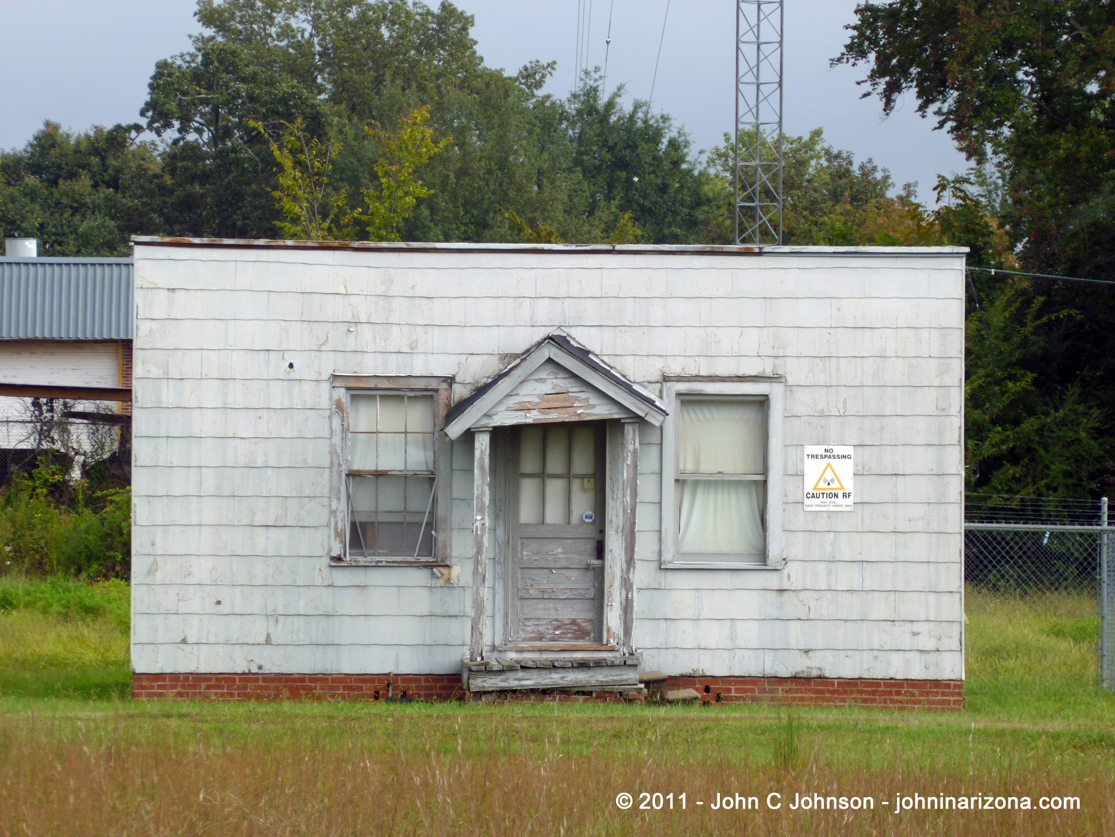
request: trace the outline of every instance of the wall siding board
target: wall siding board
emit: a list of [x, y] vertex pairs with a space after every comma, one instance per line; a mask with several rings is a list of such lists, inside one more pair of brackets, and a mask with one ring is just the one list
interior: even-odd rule
[[[661, 430], [642, 422], [635, 548], [636, 615], [633, 638], [647, 666], [676, 674], [949, 678], [961, 672], [963, 279], [959, 255], [930, 258], [900, 251], [862, 255], [787, 250], [776, 256], [715, 257], [699, 254], [515, 252], [179, 248], [137, 247], [137, 333], [135, 363], [134, 665], [137, 671], [457, 672], [468, 644], [473, 535], [472, 433], [451, 446], [450, 561], [460, 572], [457, 587], [425, 567], [338, 567], [328, 564], [330, 379], [333, 373], [454, 376], [453, 401], [467, 396], [540, 338], [561, 326], [627, 376], [660, 395], [663, 376], [785, 376], [784, 513], [786, 563], [781, 571], [660, 569]], [[804, 444], [856, 445], [857, 504], [853, 513], [805, 513], [801, 507]], [[487, 608], [485, 635], [495, 636], [498, 607]], [[485, 579], [490, 604], [499, 594], [497, 571]]]

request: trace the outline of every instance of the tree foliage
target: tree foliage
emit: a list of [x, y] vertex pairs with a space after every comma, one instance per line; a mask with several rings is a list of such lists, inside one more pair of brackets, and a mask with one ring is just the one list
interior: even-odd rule
[[353, 216], [355, 220], [366, 224], [366, 239], [374, 241], [401, 241], [398, 229], [400, 223], [411, 214], [418, 200], [432, 195], [434, 191], [415, 176], [415, 172], [452, 142], [451, 136], [434, 143], [432, 132], [425, 124], [429, 118], [429, 109], [425, 105], [404, 118], [395, 133], [376, 127], [365, 127], [366, 131], [376, 138], [382, 146], [383, 154], [373, 165], [379, 181], [378, 188], [361, 189], [367, 209], [357, 209]]
[[[889, 113], [904, 93], [913, 93], [921, 113], [931, 114], [981, 166], [973, 190], [999, 223], [976, 239], [980, 245], [1006, 234], [1020, 266], [1027, 271], [1115, 281], [1115, 4], [1088, 0], [893, 0], [859, 6], [850, 37], [837, 62], [868, 65], [865, 83]], [[1052, 491], [1104, 490], [1110, 481], [1110, 444], [1115, 435], [1115, 412], [1108, 407], [1115, 395], [1115, 294], [1108, 287], [1038, 280], [1020, 287], [982, 276], [974, 285], [991, 303], [983, 308], [990, 333], [1005, 340], [1003, 352], [1041, 397], [1017, 400], [1012, 428], [1021, 434], [1057, 415], [1059, 423], [1074, 422], [1059, 439], [1050, 439], [1041, 461], [1071, 462], [1081, 467], [1084, 478], [1071, 489], [1065, 480], [1042, 488]], [[1021, 457], [1037, 455], [1021, 448], [1002, 452], [1002, 463], [1010, 466], [1016, 493], [1029, 493], [1040, 483]], [[1013, 351], [1010, 335], [1026, 334], [1026, 352]], [[983, 360], [969, 351], [969, 372]], [[973, 263], [985, 263], [982, 249], [975, 249]], [[1071, 414], [1062, 413], [1057, 405], [1075, 405]], [[1096, 455], [1082, 458], [1074, 455], [1084, 448]]]
[[352, 239], [352, 214], [348, 212], [348, 190], [337, 191], [332, 188], [330, 174], [336, 154], [343, 148], [343, 144], [330, 140], [323, 142], [316, 137], [307, 137], [300, 115], [292, 123], [282, 122], [279, 141], [274, 140], [260, 121], [248, 120], [266, 139], [278, 166], [277, 177], [280, 187], [272, 191], [284, 218], [275, 222], [284, 238], [322, 241]]
[[70, 256], [91, 254], [121, 256], [130, 253], [130, 235], [163, 233], [162, 209], [168, 186], [154, 149], [149, 144], [136, 141], [137, 126], [96, 127], [87, 133], [75, 134], [63, 130], [57, 123], [47, 122], [21, 151], [0, 154], [0, 231], [3, 235], [39, 238], [44, 256]]

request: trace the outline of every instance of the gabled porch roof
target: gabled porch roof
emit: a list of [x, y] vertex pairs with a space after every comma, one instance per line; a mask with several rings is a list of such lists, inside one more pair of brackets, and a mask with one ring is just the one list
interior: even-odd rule
[[662, 402], [646, 389], [623, 375], [561, 329], [540, 340], [498, 374], [448, 411], [444, 430], [451, 439], [456, 439], [467, 430], [547, 422], [639, 418], [659, 427], [668, 414]]

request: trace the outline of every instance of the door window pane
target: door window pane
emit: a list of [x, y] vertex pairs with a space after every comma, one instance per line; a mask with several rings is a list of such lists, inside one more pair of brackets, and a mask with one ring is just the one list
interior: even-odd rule
[[567, 427], [561, 426], [547, 426], [545, 436], [545, 473], [550, 474], [569, 474], [569, 431]]
[[543, 520], [543, 481], [541, 477], [521, 477], [519, 483], [520, 524], [541, 524]]
[[571, 482], [570, 523], [575, 524], [582, 524], [588, 522], [584, 518], [585, 513], [590, 512], [595, 513], [596, 500], [595, 477], [572, 477]]
[[565, 477], [546, 477], [545, 482], [545, 497], [544, 524], [565, 524], [569, 522], [569, 479]]
[[595, 439], [596, 433], [595, 427], [590, 425], [583, 425], [574, 428], [572, 432], [572, 444], [571, 469], [573, 474], [590, 475], [595, 475], [596, 465]]
[[544, 428], [540, 426], [527, 426], [522, 429], [520, 437], [520, 473], [539, 474], [543, 472], [543, 440]]

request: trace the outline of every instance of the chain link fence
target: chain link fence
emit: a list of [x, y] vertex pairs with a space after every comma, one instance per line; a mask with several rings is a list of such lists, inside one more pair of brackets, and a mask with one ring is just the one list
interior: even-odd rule
[[997, 698], [1043, 694], [1063, 700], [1078, 692], [1094, 690], [1098, 684], [1115, 691], [1115, 573], [1106, 554], [1115, 529], [1107, 525], [1107, 501], [1046, 501], [1029, 498], [1006, 498], [975, 495], [967, 499], [965, 530], [965, 562], [966, 676], [969, 693]]
[[0, 397], [0, 490], [9, 490], [15, 478], [28, 478], [43, 467], [55, 470], [66, 478], [59, 483], [64, 486], [72, 485], [81, 479], [90, 479], [100, 488], [121, 488], [130, 486], [130, 460], [131, 416], [117, 412], [116, 405], [103, 402], [85, 402], [59, 399]]

